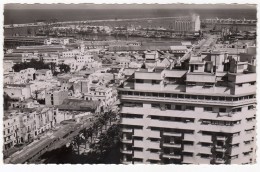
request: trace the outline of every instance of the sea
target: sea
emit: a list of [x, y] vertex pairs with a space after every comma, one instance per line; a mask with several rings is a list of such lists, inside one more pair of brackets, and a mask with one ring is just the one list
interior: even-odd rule
[[144, 18], [169, 17], [186, 16], [190, 14], [196, 14], [200, 15], [201, 19], [208, 18], [220, 18], [251, 19], [256, 19], [256, 9], [84, 9], [36, 9], [26, 9], [28, 10], [20, 9], [4, 9], [4, 24], [15, 24], [32, 23], [38, 20], [47, 20], [56, 19], [60, 22], [65, 21], [79, 21], [94, 20], [117, 19], [123, 19]]

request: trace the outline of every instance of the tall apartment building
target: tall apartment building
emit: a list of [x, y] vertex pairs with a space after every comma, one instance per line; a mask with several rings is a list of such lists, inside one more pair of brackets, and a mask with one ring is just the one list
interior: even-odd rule
[[256, 149], [256, 135], [255, 131], [256, 121], [256, 72], [250, 67], [252, 60], [244, 61], [239, 61], [239, 57], [232, 57], [225, 53], [215, 52], [214, 53], [202, 56], [191, 56], [188, 64], [189, 70], [171, 69], [154, 69], [153, 71], [145, 69], [139, 69], [118, 89], [121, 108], [122, 145], [121, 150], [122, 157], [121, 161], [125, 164], [149, 163], [162, 164], [246, 164], [255, 163], [256, 157], [255, 153]]
[[200, 16], [194, 14], [191, 16], [185, 17], [181, 17], [175, 20], [173, 24], [173, 29], [176, 31], [183, 32], [187, 31], [188, 32], [196, 32], [200, 30], [201, 21], [200, 20]]

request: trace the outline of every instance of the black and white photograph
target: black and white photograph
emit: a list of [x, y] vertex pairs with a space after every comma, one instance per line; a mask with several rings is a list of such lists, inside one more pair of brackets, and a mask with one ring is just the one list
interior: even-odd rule
[[176, 165], [253, 165], [257, 163], [257, 119], [256, 110], [257, 100], [256, 96], [257, 44], [257, 4], [181, 4], [177, 3], [165, 4], [92, 4], [87, 3], [71, 4], [44, 4], [4, 3], [3, 8], [3, 20], [2, 89], [3, 93], [2, 144], [3, 164], [116, 164], [133, 165], [137, 164]]

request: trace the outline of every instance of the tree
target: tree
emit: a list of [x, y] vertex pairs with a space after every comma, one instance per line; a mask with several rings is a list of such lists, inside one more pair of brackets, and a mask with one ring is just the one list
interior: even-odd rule
[[11, 97], [7, 94], [4, 92], [4, 110], [8, 110], [10, 105]]
[[13, 66], [13, 70], [16, 72], [18, 72], [25, 69], [29, 68], [33, 68], [37, 70], [42, 69], [50, 69], [50, 66], [42, 61], [43, 60], [38, 61], [35, 59], [31, 59], [31, 61], [30, 62], [26, 62], [18, 63]]
[[62, 73], [66, 73], [70, 72], [70, 66], [63, 63], [59, 65], [60, 71]]
[[56, 70], [56, 64], [52, 62], [50, 63], [49, 64], [50, 69], [52, 72], [52, 74], [55, 74]]

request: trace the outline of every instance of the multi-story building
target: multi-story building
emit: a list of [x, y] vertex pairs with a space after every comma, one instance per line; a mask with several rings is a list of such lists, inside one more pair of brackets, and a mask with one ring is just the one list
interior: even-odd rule
[[101, 102], [101, 105], [105, 108], [112, 105], [117, 99], [116, 100], [117, 95], [115, 93], [112, 88], [110, 88], [102, 86], [92, 86], [89, 88], [89, 92], [85, 93], [84, 94], [84, 99], [86, 100], [90, 100], [97, 101]]
[[44, 55], [43, 53], [42, 59], [44, 63], [53, 63], [58, 64], [59, 62], [59, 58], [58, 54], [49, 54], [45, 53]]
[[5, 111], [4, 120], [4, 150], [8, 150], [9, 149], [16, 145], [21, 144], [32, 141], [40, 135], [38, 134], [42, 134], [48, 130], [54, 127], [56, 123], [56, 114], [57, 112], [52, 108], [42, 108], [36, 107], [38, 108], [30, 108], [12, 109], [6, 112]]
[[4, 92], [9, 95], [11, 99], [16, 99], [23, 100], [27, 99], [31, 97], [31, 91], [30, 84], [6, 84], [4, 88]]
[[6, 60], [5, 62], [4, 60], [4, 66], [3, 64], [4, 70], [4, 74], [8, 74], [13, 71], [13, 67], [14, 65], [13, 61], [9, 60], [11, 61]]
[[22, 143], [21, 142], [19, 128], [19, 116], [12, 116], [8, 114], [10, 113], [6, 113], [4, 116], [3, 127], [4, 145], [4, 149], [2, 150], [6, 150], [12, 147], [16, 144]]
[[46, 89], [45, 99], [45, 103], [47, 106], [58, 105], [62, 104], [63, 101], [68, 98], [68, 92], [67, 90], [59, 89], [52, 89], [47, 91]]
[[152, 70], [142, 69], [137, 70], [118, 90], [121, 107], [122, 145], [121, 149], [122, 157], [122, 163], [127, 164], [145, 163], [168, 164], [247, 164], [255, 163], [256, 159], [255, 153], [256, 149], [256, 112], [255, 108], [256, 104], [256, 74], [252, 67], [252, 59], [247, 61], [240, 61], [239, 57], [233, 57], [221, 52], [217, 52], [202, 56], [191, 56], [188, 63], [188, 70], [180, 69], [156, 69]]
[[4, 83], [11, 84], [25, 84], [29, 82], [30, 81], [35, 80], [35, 74], [36, 70], [33, 68], [29, 68], [22, 70], [18, 72], [11, 72], [7, 75], [6, 76], [8, 79], [9, 80]]
[[182, 17], [178, 18], [174, 21], [173, 28], [175, 31], [180, 32], [195, 32], [200, 31], [200, 27], [201, 23], [200, 20], [200, 16], [193, 14], [192, 16]]

